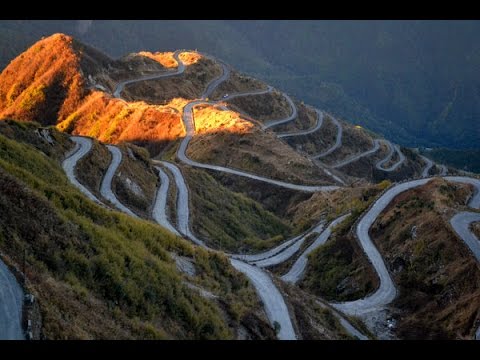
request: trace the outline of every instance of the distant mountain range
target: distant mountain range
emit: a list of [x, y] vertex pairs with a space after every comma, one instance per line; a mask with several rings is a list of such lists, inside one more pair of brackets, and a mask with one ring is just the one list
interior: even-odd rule
[[57, 32], [69, 33], [115, 57], [132, 51], [185, 48], [197, 49], [211, 54], [306, 101], [384, 135], [406, 146], [446, 147], [456, 149], [478, 149], [480, 104], [480, 45], [477, 40], [480, 32], [480, 23], [473, 21], [192, 21], [23, 21], [0, 21], [0, 64], [2, 68], [12, 59], [41, 36]]
[[[417, 151], [434, 154], [435, 150], [407, 148], [326, 109], [312, 106], [238, 70], [226, 62], [199, 51], [187, 50], [130, 53], [116, 59], [70, 36], [57, 33], [37, 41], [8, 64], [0, 74], [0, 275], [8, 280], [0, 284], [0, 339], [470, 339], [479, 337], [480, 249], [476, 240], [480, 233], [480, 183], [479, 176], [437, 163]], [[95, 22], [58, 23], [88, 35]], [[346, 99], [344, 111], [362, 109], [362, 104]], [[339, 85], [326, 85], [326, 91], [342, 93]]]

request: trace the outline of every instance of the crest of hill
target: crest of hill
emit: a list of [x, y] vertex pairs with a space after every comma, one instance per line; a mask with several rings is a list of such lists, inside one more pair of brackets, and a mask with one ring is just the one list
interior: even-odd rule
[[86, 73], [95, 73], [112, 62], [112, 60], [97, 50], [78, 42], [71, 37], [63, 34], [55, 34], [39, 41], [11, 62], [0, 75], [0, 117], [11, 117], [24, 121], [36, 121], [46, 125], [51, 125], [63, 120], [77, 108], [79, 104], [86, 95], [85, 78]]

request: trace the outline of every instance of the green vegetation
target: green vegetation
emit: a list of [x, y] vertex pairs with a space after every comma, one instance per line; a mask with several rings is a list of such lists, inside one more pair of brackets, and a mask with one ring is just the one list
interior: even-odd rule
[[212, 177], [203, 171], [187, 168], [183, 168], [186, 180], [191, 191], [192, 217], [194, 232], [202, 238], [210, 239], [212, 244], [228, 251], [251, 251], [260, 250], [271, 247], [281, 242], [291, 235], [291, 228], [284, 221], [265, 209], [258, 203], [239, 193], [235, 193], [220, 184]]
[[336, 216], [329, 215], [330, 221], [348, 209], [352, 214], [334, 228], [329, 241], [315, 250], [310, 254], [305, 276], [301, 283], [301, 287], [328, 300], [339, 301], [349, 301], [365, 296], [375, 289], [377, 279], [358, 244], [350, 231], [354, 223], [375, 199], [379, 191], [389, 186], [389, 181], [383, 181], [375, 187], [365, 189], [362, 193], [361, 199], [355, 198], [337, 210]]
[[[259, 304], [247, 280], [232, 269], [223, 255], [211, 253], [193, 246], [186, 241], [175, 237], [162, 228], [146, 221], [133, 219], [123, 214], [105, 209], [88, 200], [70, 184], [58, 163], [47, 157], [30, 145], [12, 140], [0, 134], [0, 234], [2, 250], [20, 265], [23, 249], [27, 249], [27, 273], [30, 285], [39, 299], [44, 320], [43, 329], [45, 335], [50, 338], [116, 337], [225, 339], [233, 336], [231, 324], [227, 325], [223, 309], [234, 319], [240, 320]], [[199, 274], [198, 279], [188, 279], [227, 300], [221, 308], [217, 302], [204, 298], [184, 285], [184, 276], [178, 272], [168, 253], [173, 252], [192, 258]], [[87, 320], [90, 314], [104, 313], [105, 317], [97, 322]], [[77, 311], [81, 305], [87, 307], [85, 312]]]
[[480, 150], [470, 149], [472, 150], [455, 150], [442, 148], [438, 148], [430, 151], [422, 151], [422, 154], [432, 159], [436, 162], [458, 168], [467, 171], [475, 172], [476, 173], [480, 173]]
[[302, 281], [300, 286], [310, 292], [320, 296], [330, 301], [348, 301], [358, 299], [366, 295], [375, 289], [374, 281], [365, 260], [363, 262], [359, 258], [359, 250], [355, 249], [351, 242], [343, 237], [336, 236], [325, 244], [321, 246], [309, 255], [309, 259], [305, 277]]

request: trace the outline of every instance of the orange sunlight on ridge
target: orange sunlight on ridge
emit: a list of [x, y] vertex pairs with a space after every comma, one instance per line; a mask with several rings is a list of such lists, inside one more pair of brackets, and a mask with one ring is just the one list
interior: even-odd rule
[[[174, 68], [178, 67], [178, 62], [173, 58], [174, 52], [157, 52], [153, 53], [145, 51], [138, 52], [138, 54], [149, 58], [156, 61], [166, 68]], [[191, 65], [195, 63], [203, 57], [197, 52], [184, 52], [179, 55], [179, 57], [186, 66]]]

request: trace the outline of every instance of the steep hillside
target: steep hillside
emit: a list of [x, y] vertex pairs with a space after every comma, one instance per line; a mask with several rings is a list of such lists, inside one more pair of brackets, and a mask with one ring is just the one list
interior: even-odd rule
[[376, 244], [385, 257], [387, 263], [401, 292], [394, 303], [396, 309], [397, 333], [401, 338], [414, 339], [440, 339], [471, 338], [472, 329], [480, 307], [480, 268], [469, 250], [450, 228], [448, 221], [452, 214], [452, 209], [462, 209], [472, 190], [467, 186], [437, 179], [419, 188], [398, 195], [372, 227], [372, 234]]
[[[273, 333], [254, 309], [258, 306], [258, 301], [253, 291], [244, 278], [231, 268], [224, 256], [207, 252], [173, 236], [159, 226], [104, 209], [89, 201], [70, 185], [56, 159], [45, 154], [52, 151], [60, 158], [71, 146], [68, 137], [51, 129], [50, 133], [55, 145], [49, 144], [35, 133], [37, 126], [3, 121], [0, 125], [0, 197], [2, 213], [0, 217], [0, 249], [19, 269], [22, 262], [23, 250], [27, 250], [27, 286], [39, 301], [42, 320], [42, 336], [51, 339], [107, 338], [229, 338], [237, 336], [238, 327], [246, 328], [249, 336], [272, 337]], [[191, 259], [201, 276], [188, 276], [177, 270], [171, 252]], [[203, 298], [197, 290], [187, 287], [189, 283], [213, 292], [219, 300]]]
[[[39, 300], [43, 332], [51, 339], [66, 333], [68, 338], [277, 338], [281, 339], [386, 338], [469, 338], [474, 328], [477, 284], [463, 285], [478, 266], [448, 223], [456, 210], [477, 209], [477, 198], [465, 206], [470, 189], [463, 185], [450, 187], [442, 179], [428, 180], [432, 174], [462, 174], [457, 170], [437, 164], [412, 149], [402, 147], [357, 124], [351, 124], [322, 109], [316, 109], [260, 81], [235, 71], [223, 62], [197, 51], [138, 52], [113, 60], [67, 36], [58, 33], [34, 45], [6, 68], [0, 77], [5, 81], [0, 109], [0, 167], [4, 190], [0, 242], [8, 263], [18, 266], [26, 248], [34, 275], [27, 273], [29, 285]], [[438, 275], [451, 266], [444, 288], [430, 285], [432, 272]], [[406, 228], [426, 221], [428, 228], [413, 231], [412, 241], [406, 241]], [[98, 303], [97, 318], [90, 323], [83, 314]], [[107, 322], [97, 330], [92, 327], [106, 317], [123, 322]], [[65, 307], [72, 312], [64, 319], [54, 314]], [[77, 294], [63, 302], [65, 294]], [[14, 192], [21, 194], [16, 205]]]

